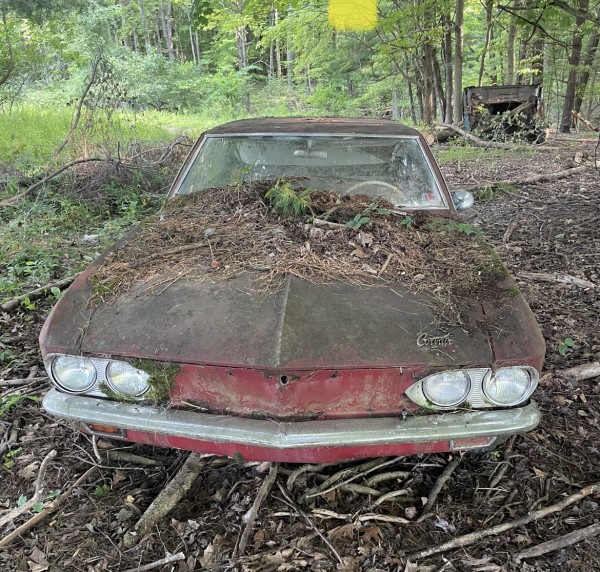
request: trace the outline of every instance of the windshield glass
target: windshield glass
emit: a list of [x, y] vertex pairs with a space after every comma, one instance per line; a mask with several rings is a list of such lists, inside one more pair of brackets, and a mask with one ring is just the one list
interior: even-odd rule
[[375, 198], [382, 198], [399, 207], [418, 208], [443, 208], [445, 204], [429, 163], [416, 138], [401, 137], [264, 135], [211, 136], [206, 137], [175, 195], [187, 194], [205, 189], [264, 179], [292, 178], [298, 186], [315, 190], [334, 191], [341, 195], [364, 195]]

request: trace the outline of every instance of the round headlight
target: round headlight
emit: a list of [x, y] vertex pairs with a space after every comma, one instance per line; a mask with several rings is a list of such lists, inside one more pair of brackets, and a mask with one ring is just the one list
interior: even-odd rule
[[57, 385], [66, 392], [75, 393], [83, 393], [92, 388], [95, 383], [97, 374], [95, 367], [91, 360], [84, 357], [68, 356], [58, 356], [53, 360], [51, 368], [53, 377]]
[[137, 397], [147, 392], [150, 387], [148, 382], [149, 376], [146, 372], [138, 369], [127, 363], [118, 361], [111, 361], [107, 368], [107, 381], [110, 388], [116, 392], [129, 397]]
[[532, 382], [530, 374], [525, 368], [513, 367], [511, 368], [501, 368], [493, 374], [486, 377], [483, 382], [483, 391], [487, 398], [496, 405], [505, 406], [510, 406], [518, 404], [528, 398], [534, 388]]
[[465, 372], [459, 371], [449, 371], [429, 376], [423, 380], [422, 390], [425, 396], [433, 405], [440, 407], [452, 407], [457, 405], [464, 401], [469, 393], [471, 384], [469, 376]]

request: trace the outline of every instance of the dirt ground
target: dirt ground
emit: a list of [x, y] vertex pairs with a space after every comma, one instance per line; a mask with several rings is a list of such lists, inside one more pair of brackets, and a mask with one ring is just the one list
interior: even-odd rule
[[[517, 564], [514, 558], [525, 548], [598, 523], [600, 495], [593, 495], [528, 525], [492, 535], [469, 545], [408, 564], [404, 556], [469, 533], [508, 522], [555, 503], [588, 485], [600, 482], [600, 378], [574, 384], [558, 373], [569, 367], [600, 360], [600, 290], [529, 279], [520, 272], [563, 273], [600, 284], [600, 173], [592, 170], [557, 181], [517, 186], [517, 193], [499, 191], [486, 193], [468, 216], [481, 227], [519, 283], [542, 328], [547, 346], [545, 369], [536, 397], [544, 417], [537, 430], [504, 443], [496, 452], [463, 455], [435, 502], [430, 516], [418, 523], [423, 505], [452, 455], [430, 455], [307, 468], [299, 474], [295, 465], [280, 465], [277, 480], [308, 516], [314, 528], [302, 519], [276, 484], [262, 504], [244, 555], [237, 548], [248, 512], [269, 469], [265, 464], [243, 464], [230, 459], [206, 458], [200, 476], [186, 496], [136, 547], [125, 549], [122, 538], [182, 464], [187, 453], [132, 445], [125, 449], [146, 459], [146, 464], [107, 459], [103, 441], [94, 449], [92, 442], [73, 427], [44, 414], [37, 401], [26, 399], [0, 416], [0, 517], [32, 497], [41, 461], [52, 449], [58, 453], [47, 464], [40, 503], [0, 528], [0, 569], [7, 571], [125, 571], [182, 551], [185, 559], [156, 570], [308, 570], [460, 572], [507, 571], [600, 571], [600, 536]], [[442, 167], [451, 189], [569, 168], [577, 151], [593, 155], [595, 143], [574, 138], [551, 138], [547, 149], [522, 153], [490, 153], [482, 150], [465, 158], [442, 147], [435, 152], [447, 157]], [[0, 371], [0, 395], [41, 396], [48, 387], [37, 351], [37, 335], [50, 306], [41, 304], [37, 312], [0, 314], [3, 335], [0, 350], [10, 349], [26, 357], [19, 369]], [[1, 539], [36, 513], [51, 508], [52, 497], [68, 492], [58, 508], [6, 547]], [[328, 477], [344, 469], [342, 480], [377, 489], [377, 496], [351, 486], [325, 492], [313, 490]], [[6, 385], [5, 380], [29, 377], [26, 385]], [[92, 468], [88, 478], [74, 486], [79, 477]], [[400, 491], [382, 500], [383, 494]]]

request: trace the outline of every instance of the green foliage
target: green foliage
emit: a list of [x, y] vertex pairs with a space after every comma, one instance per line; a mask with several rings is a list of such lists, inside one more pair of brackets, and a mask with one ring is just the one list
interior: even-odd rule
[[433, 220], [429, 224], [430, 228], [436, 230], [443, 232], [456, 232], [470, 236], [482, 237], [483, 235], [481, 229], [469, 223], [446, 219], [442, 219], [438, 218]]
[[370, 222], [370, 217], [364, 215], [359, 213], [351, 220], [346, 222], [344, 226], [350, 229], [358, 230], [364, 225]]
[[557, 348], [558, 352], [561, 356], [565, 356], [573, 351], [576, 344], [574, 339], [570, 337], [567, 337], [560, 341]]
[[15, 407], [27, 400], [35, 402], [39, 402], [40, 400], [38, 397], [26, 395], [15, 394], [11, 394], [4, 397], [0, 397], [0, 416], [4, 415], [11, 407], [15, 406]]
[[94, 496], [99, 499], [109, 496], [111, 489], [111, 487], [107, 484], [97, 485], [94, 491]]
[[[20, 447], [10, 451], [4, 456], [2, 464], [5, 469], [9, 469], [13, 467], [15, 462], [15, 458], [19, 456], [22, 452], [24, 450]], [[26, 501], [26, 496], [25, 499]], [[17, 505], [20, 506], [22, 505]]]
[[404, 226], [407, 228], [412, 228], [414, 225], [414, 220], [412, 216], [407, 215], [398, 223], [402, 226]]
[[276, 185], [265, 194], [265, 198], [269, 200], [273, 209], [278, 213], [284, 216], [290, 216], [299, 217], [311, 211], [310, 189], [304, 189], [299, 192], [294, 189], [289, 182], [279, 180]]

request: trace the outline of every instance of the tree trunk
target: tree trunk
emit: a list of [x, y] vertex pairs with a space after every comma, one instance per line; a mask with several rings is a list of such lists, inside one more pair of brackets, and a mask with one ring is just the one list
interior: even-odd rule
[[531, 47], [532, 49], [532, 74], [531, 79], [532, 83], [543, 83], [544, 65], [544, 39], [538, 33], [535, 37]]
[[599, 18], [594, 29], [592, 31], [589, 38], [587, 50], [583, 62], [583, 70], [577, 82], [578, 86], [573, 107], [575, 111], [580, 112], [583, 101], [587, 90], [587, 86], [589, 81], [595, 58], [596, 53], [600, 39], [599, 29], [600, 25], [600, 18]]
[[493, 37], [493, 0], [486, 0], [485, 6], [487, 27], [485, 41], [481, 57], [478, 79], [478, 86], [482, 86], [483, 75], [484, 73], [486, 56], [491, 44]]
[[8, 63], [4, 70], [0, 74], [0, 86], [1, 86], [8, 81], [11, 75], [14, 70], [14, 54], [10, 33], [8, 29], [7, 22], [6, 8], [3, 1], [0, 3], [2, 14], [2, 20], [8, 54]]
[[463, 120], [462, 82], [463, 50], [463, 32], [464, 10], [464, 0], [456, 0], [455, 28], [455, 42], [454, 65], [454, 87], [453, 91], [454, 115], [454, 123], [457, 124]]
[[[286, 72], [288, 87], [291, 88], [293, 87], [293, 82], [294, 62], [295, 56], [292, 47], [292, 41], [291, 34], [288, 30], [286, 45]], [[287, 13], [289, 18], [293, 14], [292, 4], [289, 3]]]
[[[571, 53], [569, 57], [569, 71], [561, 121], [559, 129], [560, 133], [570, 133], [572, 125], [572, 116], [571, 112], [574, 108], [577, 88], [577, 82], [579, 74], [578, 68], [581, 60], [581, 55], [583, 40], [582, 28], [586, 20], [583, 15], [576, 16], [576, 25], [571, 48]], [[579, 0], [579, 6], [580, 10], [587, 12], [589, 0]]]
[[433, 76], [436, 96], [441, 118], [445, 117], [446, 113], [446, 99], [444, 93], [444, 87], [442, 81], [441, 72], [437, 56], [437, 51], [434, 49], [432, 49], [432, 56]]
[[527, 56], [527, 45], [522, 38], [519, 45], [519, 57], [518, 66], [519, 70], [517, 74], [517, 84], [522, 85], [524, 82], [524, 73], [521, 71], [523, 67], [522, 63], [526, 60]]
[[145, 49], [146, 53], [150, 53], [151, 49], [151, 45], [149, 31], [148, 27], [145, 13], [144, 0], [138, 0], [138, 6], [140, 14], [140, 18], [144, 35], [144, 39]]
[[510, 25], [508, 30], [507, 41], [507, 62], [506, 85], [513, 85], [515, 82], [515, 46], [517, 29], [513, 18]]
[[[407, 86], [410, 106], [410, 112], [412, 121], [415, 126], [417, 123], [417, 116], [415, 108], [415, 103], [413, 90], [412, 83], [409, 81]], [[406, 76], [410, 76], [410, 68], [409, 61], [408, 57], [405, 57], [405, 64]]]
[[445, 87], [445, 96], [446, 100], [444, 122], [447, 123], [451, 123], [453, 115], [452, 97], [453, 89], [453, 76], [452, 53], [452, 25], [448, 16], [443, 16], [442, 21], [444, 29], [443, 44], [444, 71]]
[[[279, 38], [276, 36], [275, 43], [275, 52], [276, 68], [277, 78], [281, 80], [282, 74], [282, 69], [281, 54]], [[274, 23], [277, 27], [279, 21], [279, 17], [277, 8], [274, 8]]]
[[175, 59], [175, 53], [173, 39], [173, 25], [172, 4], [172, 0], [166, 0], [166, 43], [169, 62], [173, 62]]

